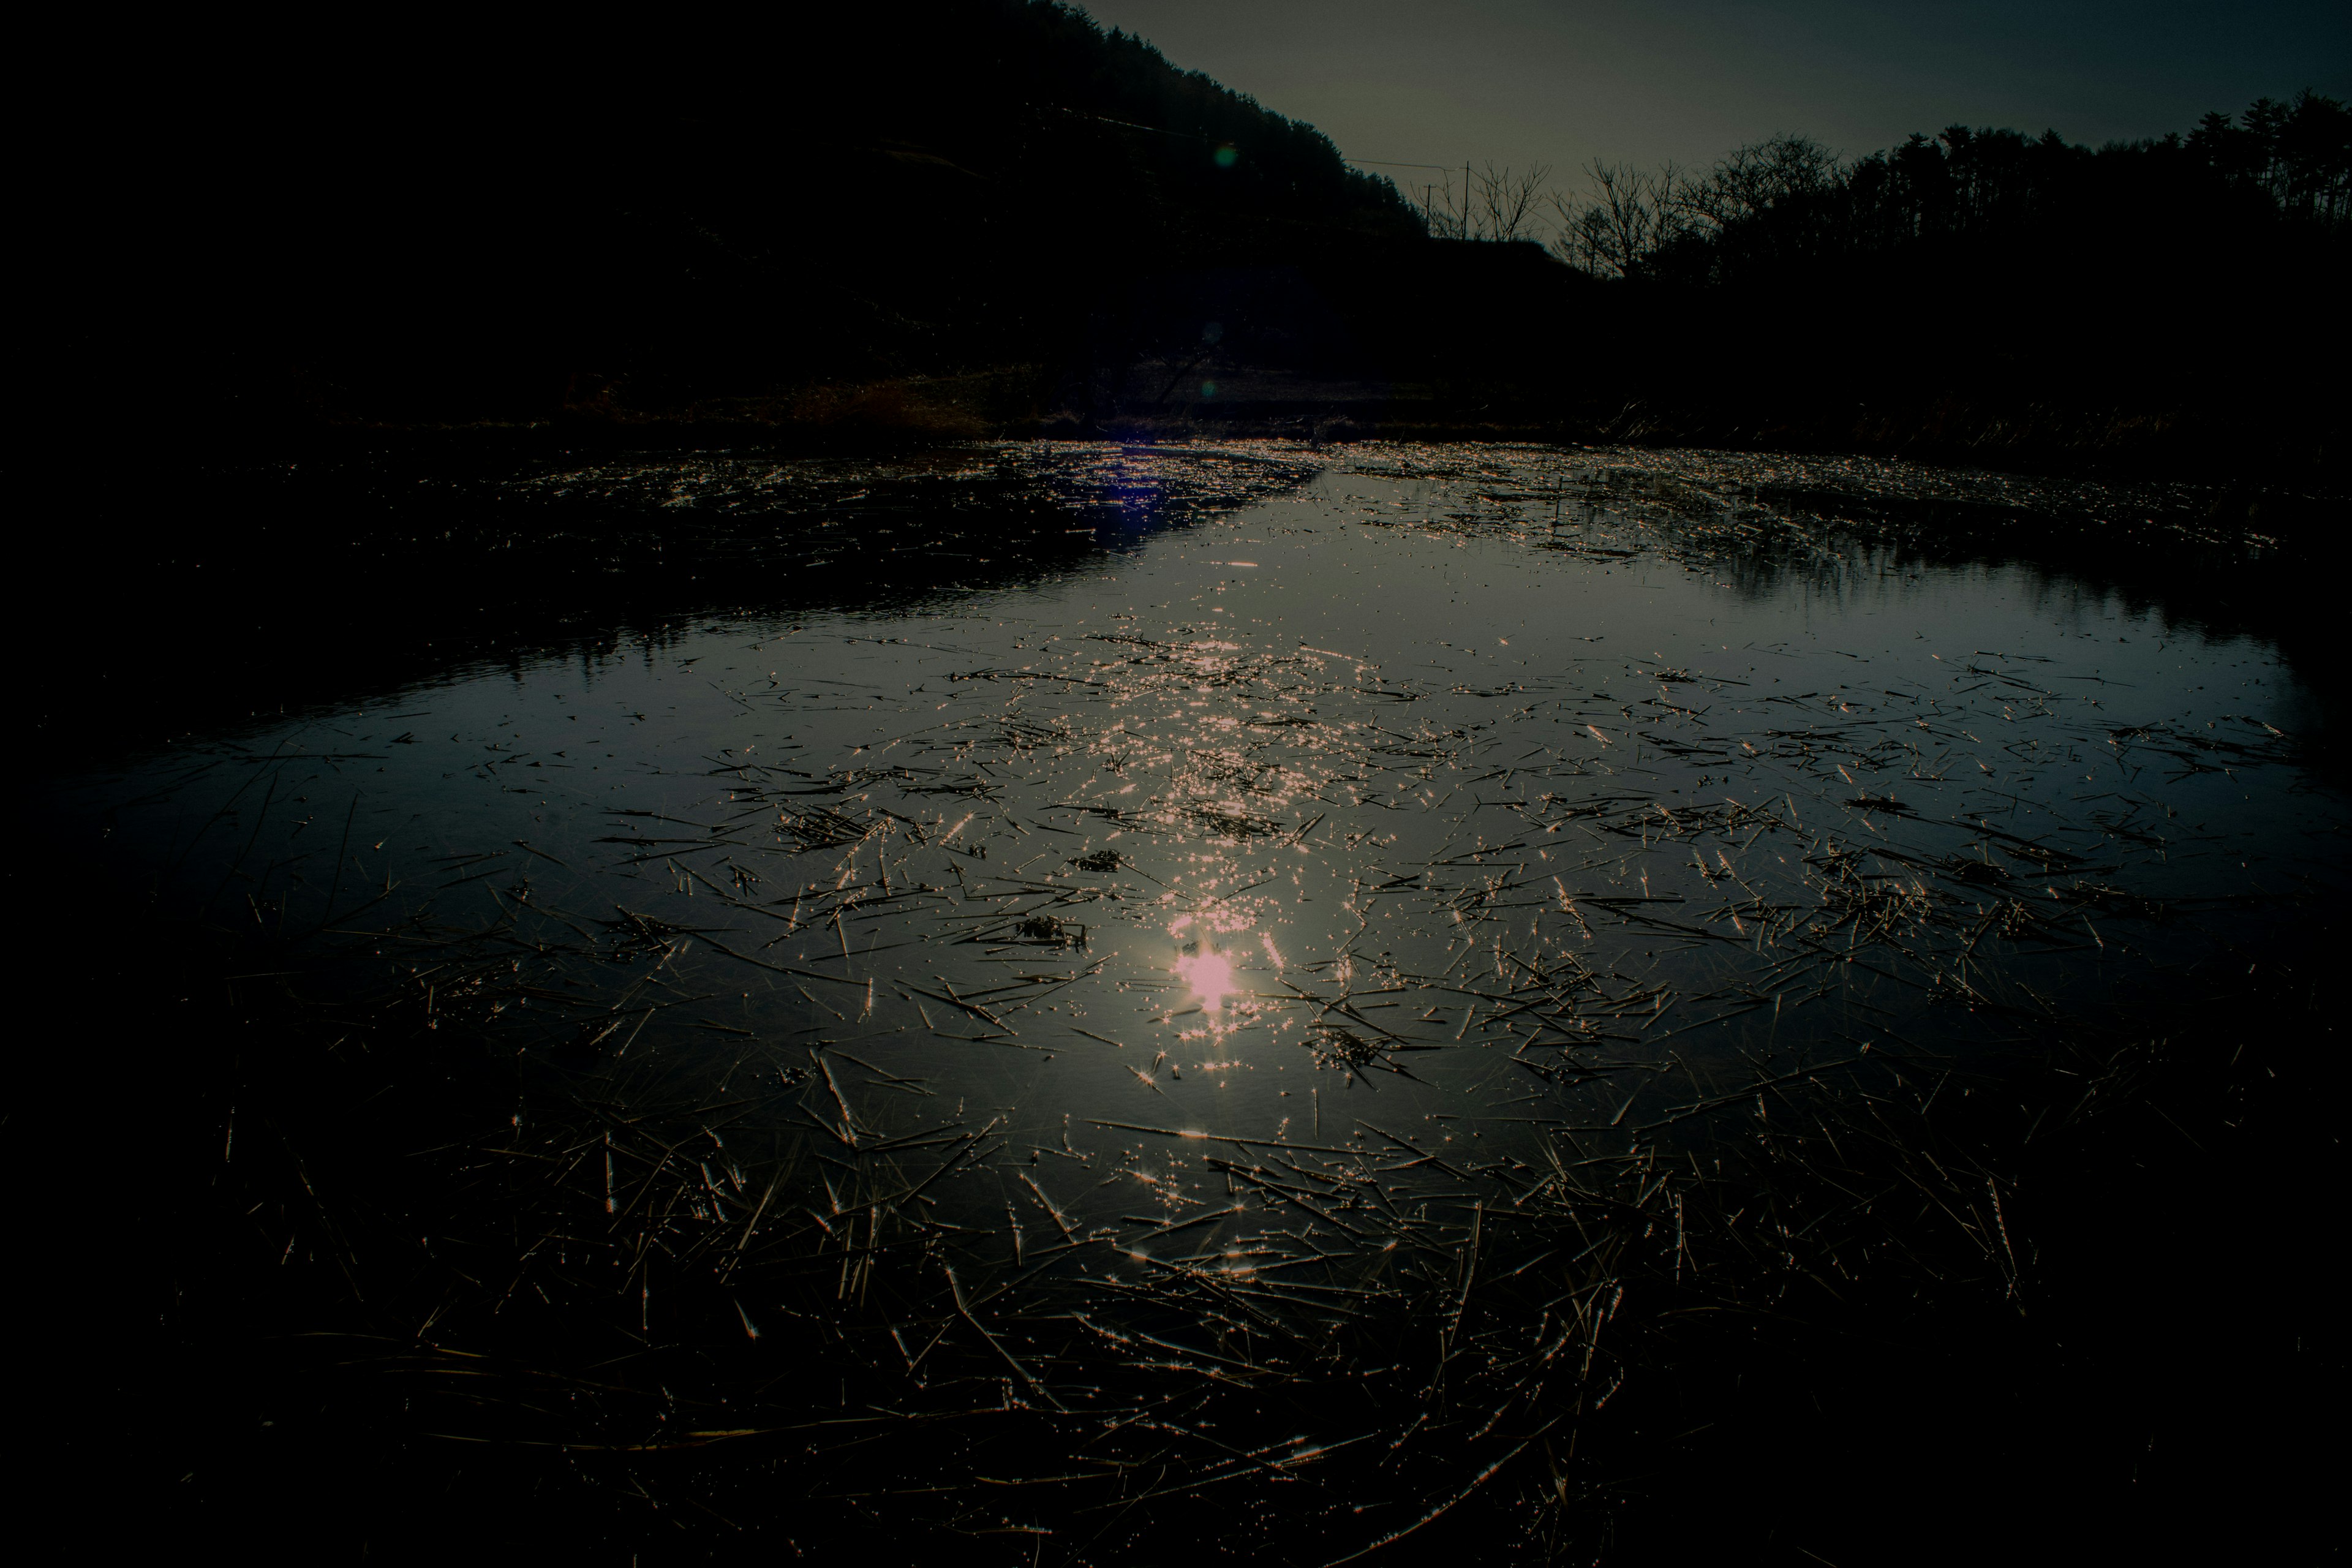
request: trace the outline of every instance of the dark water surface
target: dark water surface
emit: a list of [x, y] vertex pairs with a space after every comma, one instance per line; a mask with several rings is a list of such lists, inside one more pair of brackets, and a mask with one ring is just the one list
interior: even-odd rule
[[[807, 1548], [853, 1528], [919, 1562], [944, 1531], [991, 1562], [1076, 1562], [1198, 1547], [1315, 1563], [1476, 1525], [1515, 1551], [1605, 1552], [1630, 1499], [1672, 1497], [1677, 1441], [1711, 1424], [1690, 1368], [1734, 1387], [1738, 1352], [1689, 1336], [1853, 1310], [2019, 1319], [2049, 1272], [2023, 1229], [2033, 1152], [2149, 1074], [2151, 1043], [2243, 1008], [2344, 888], [2347, 799], [2312, 763], [2327, 710], [2267, 629], [2047, 563], [2060, 532], [2104, 531], [2116, 554], [2243, 547], [2195, 538], [2200, 499], [1855, 464], [1664, 453], [1272, 445], [1145, 452], [1034, 447], [934, 459], [929, 492], [884, 467], [658, 458], [527, 476], [514, 493], [761, 534], [704, 558], [700, 608], [600, 625], [265, 721], [213, 725], [62, 788], [61, 813], [118, 880], [199, 932], [246, 1038], [182, 1103], [236, 1223], [190, 1229], [184, 1339], [256, 1401], [235, 1415], [375, 1465], [390, 1450], [486, 1510], [556, 1508], [595, 1541]], [[1017, 528], [934, 504], [956, 478], [1020, 490]], [[237, 1434], [238, 1465], [264, 1472], [298, 1439]], [[250, 1478], [217, 1477], [215, 1515], [253, 1507]], [[1840, 1525], [1799, 1518], [1788, 1540], [1836, 1542]], [[860, 528], [881, 496], [901, 532]]]

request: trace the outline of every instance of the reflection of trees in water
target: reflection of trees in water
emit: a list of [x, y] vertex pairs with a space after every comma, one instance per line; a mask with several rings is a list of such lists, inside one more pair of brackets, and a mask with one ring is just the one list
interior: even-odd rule
[[2120, 484], [1940, 468], [1890, 460], [1700, 451], [1386, 446], [1356, 449], [1355, 467], [1422, 486], [1431, 528], [1508, 527], [1537, 546], [1607, 561], [1649, 552], [1705, 571], [1753, 604], [1798, 589], [1843, 603], [1863, 584], [1919, 570], [2007, 573], [2032, 605], [2110, 604], [2130, 616], [2152, 615], [2215, 640], [2252, 635], [2307, 667], [2322, 655], [2301, 632], [2311, 575], [2284, 569], [2293, 553], [2280, 545], [2322, 520], [2326, 505], [2315, 498], [2239, 495], [2177, 482]]
[[704, 454], [626, 461], [520, 477], [499, 487], [499, 500], [548, 510], [566, 522], [565, 543], [586, 553], [584, 565], [616, 572], [653, 562], [706, 585], [680, 594], [680, 605], [734, 606], [762, 592], [798, 606], [856, 610], [898, 609], [968, 589], [1013, 586], [1061, 567], [1098, 545], [1119, 548], [1156, 531], [1259, 501], [1300, 484], [1323, 467], [1319, 456], [1271, 444], [1161, 447], [1034, 443], [947, 452], [903, 461], [810, 460]]
[[[455, 479], [388, 457], [213, 483], [207, 510], [248, 520], [243, 534], [206, 539], [206, 578], [229, 587], [191, 602], [177, 561], [129, 562], [118, 584], [125, 639], [47, 678], [53, 734], [86, 728], [105, 743], [381, 690], [483, 666], [660, 652], [700, 616], [834, 612], [895, 614], [1048, 581], [1107, 552], [1293, 490], [1330, 465], [1404, 482], [1432, 528], [1507, 529], [1530, 544], [1608, 560], [1659, 552], [1758, 604], [1796, 587], [1842, 602], [1864, 583], [1918, 568], [2013, 571], [2037, 605], [2059, 595], [2103, 597], [2215, 637], [2256, 635], [2307, 669], [2332, 657], [2308, 615], [2319, 578], [2276, 570], [2278, 549], [2243, 542], [2246, 500], [2186, 485], [2123, 485], [1936, 469], [1899, 462], [1702, 452], [1377, 443], [1327, 455], [1286, 441], [1153, 447], [1044, 442], [952, 448], [911, 457], [805, 459], [720, 451], [560, 461], [507, 458]], [[192, 637], [214, 648], [216, 679], [197, 690], [135, 677]], [[2276, 532], [2295, 524], [2273, 499], [2263, 521]]]
[[[1151, 448], [1066, 442], [962, 447], [904, 457], [804, 458], [719, 451], [563, 460], [530, 456], [485, 458], [462, 474], [440, 454], [416, 461], [393, 454], [191, 479], [187, 509], [241, 522], [204, 538], [205, 596], [185, 593], [184, 540], [155, 538], [148, 560], [125, 552], [110, 589], [123, 630], [86, 665], [62, 666], [42, 700], [50, 731], [109, 745], [356, 697], [503, 664], [516, 669], [558, 657], [593, 664], [635, 648], [649, 658], [668, 647], [699, 617], [749, 613], [899, 613], [1044, 582], [1082, 563], [1294, 489], [1325, 466], [1322, 455], [1286, 442]], [[213, 679], [198, 687], [149, 681], [139, 673], [194, 638], [210, 650]]]

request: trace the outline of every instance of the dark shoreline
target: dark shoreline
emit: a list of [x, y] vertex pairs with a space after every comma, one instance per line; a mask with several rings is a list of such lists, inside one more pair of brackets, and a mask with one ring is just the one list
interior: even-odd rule
[[[1129, 523], [1097, 531], [1108, 491], [1072, 490], [1040, 478], [1058, 458], [1111, 448], [1052, 439], [1012, 447], [890, 429], [784, 429], [745, 422], [565, 423], [416, 429], [338, 428], [230, 456], [151, 452], [147, 461], [99, 471], [76, 501], [76, 523], [45, 531], [31, 554], [31, 624], [42, 644], [75, 651], [37, 667], [31, 695], [42, 773], [300, 703], [342, 700], [469, 661], [661, 638], [664, 626], [736, 609], [895, 605], [957, 583], [1005, 585], [1121, 541]], [[2331, 754], [2343, 749], [2346, 656], [2332, 631], [2325, 563], [2348, 509], [2341, 497], [2283, 488], [2027, 476], [1733, 448], [1732, 457], [1765, 474], [1772, 503], [1934, 560], [2017, 560], [2158, 606], [2186, 626], [2277, 638], [2322, 700], [2312, 743]], [[1231, 479], [1179, 482], [1173, 510], [1143, 520], [1151, 528], [1283, 481], [1283, 453], [1306, 471], [1361, 444], [1352, 425], [1323, 443], [1190, 425], [1156, 442], [1132, 434], [1116, 447], [1156, 470], [1180, 475], [1220, 439], [1248, 442], [1271, 459]], [[663, 506], [644, 495], [567, 485], [562, 476], [631, 469], [685, 472], [769, 464], [814, 476], [872, 473], [879, 488], [845, 481], [768, 499]], [[992, 564], [943, 566], [912, 547], [934, 531], [924, 521], [995, 541]], [[1656, 445], [1524, 442], [1590, 454], [1593, 465], [1634, 478]], [[1517, 444], [1529, 431], [1492, 428], [1460, 451]], [[805, 553], [814, 529], [860, 549]], [[176, 674], [192, 651], [207, 662], [201, 680]], [[2076, 494], [2104, 498], [2096, 518], [2067, 500]], [[1925, 494], [1885, 488], [1901, 472]]]
[[[151, 464], [213, 469], [388, 451], [462, 470], [487, 457], [611, 451], [679, 452], [721, 448], [806, 458], [891, 455], [971, 440], [1109, 440], [1147, 445], [1207, 440], [1293, 439], [1318, 445], [1372, 440], [1686, 447], [1814, 458], [1847, 456], [2115, 482], [2174, 482], [2301, 501], [2352, 501], [2343, 455], [2352, 448], [2352, 406], [2317, 395], [2296, 406], [1999, 395], [1959, 390], [1804, 399], [1782, 405], [1621, 388], [1585, 397], [1520, 384], [1430, 385], [1316, 378], [1315, 396], [1281, 395], [1287, 374], [1226, 371], [1215, 399], [1108, 396], [1090, 410], [1062, 378], [1023, 367], [961, 376], [905, 377], [819, 386], [773, 397], [709, 399], [681, 407], [568, 406], [545, 417], [411, 422], [350, 419], [167, 426], [129, 444], [156, 456], [129, 462], [131, 476]], [[61, 423], [44, 436], [112, 466], [123, 465], [122, 434]], [[1146, 364], [1121, 377], [1156, 384], [1167, 367]], [[1250, 382], [1264, 382], [1275, 395], [1250, 395]]]

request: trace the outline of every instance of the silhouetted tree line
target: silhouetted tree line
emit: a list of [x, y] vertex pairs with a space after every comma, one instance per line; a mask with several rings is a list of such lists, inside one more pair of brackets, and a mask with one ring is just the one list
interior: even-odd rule
[[2306, 90], [2291, 104], [2261, 99], [2240, 120], [2214, 111], [2191, 134], [2091, 148], [2066, 142], [2054, 130], [2032, 139], [2013, 131], [1951, 126], [1933, 139], [1916, 132], [1901, 145], [1846, 163], [1811, 138], [1786, 134], [1733, 151], [1704, 173], [1593, 163], [1587, 199], [1552, 199], [1559, 223], [1554, 248], [1568, 260], [1603, 276], [1719, 285], [1783, 279], [1793, 269], [1917, 255], [1950, 247], [2061, 246], [2069, 254], [2102, 248], [2100, 237], [2171, 230], [2170, 249], [2193, 258], [2202, 246], [2340, 241], [2352, 216], [2352, 115], [2342, 102]]
[[1866, 446], [1995, 462], [2093, 461], [2315, 474], [2329, 472], [2351, 424], [2341, 383], [2352, 260], [2352, 117], [2341, 102], [2307, 91], [2289, 104], [2265, 98], [2239, 117], [2211, 113], [2190, 133], [2088, 149], [2056, 135], [1958, 126], [1851, 161], [1804, 136], [1780, 135], [1734, 151], [1706, 170], [1593, 163], [1582, 196], [1550, 196], [1551, 253], [1609, 287], [1580, 358], [1612, 367], [1594, 382], [1642, 411], [1625, 425], [1683, 440]]
[[[1150, 43], [1116, 29], [1106, 32], [1083, 12], [1053, 0], [987, 0], [954, 18], [949, 29], [983, 48], [993, 43], [992, 79], [979, 84], [988, 96], [1014, 99], [1030, 112], [1091, 121], [1064, 132], [1131, 131], [1152, 140], [1122, 142], [1126, 157], [1149, 169], [1161, 199], [1177, 192], [1205, 205], [1352, 219], [1399, 229], [1411, 212], [1388, 180], [1350, 168], [1322, 132], [1267, 110], [1199, 71], [1174, 68]], [[1045, 142], [1059, 140], [1042, 123], [1037, 132]]]
[[1003, 416], [1074, 412], [1081, 429], [1181, 408], [1225, 367], [1275, 366], [1351, 386], [1381, 426], [1895, 446], [1924, 405], [2222, 409], [2238, 423], [2315, 401], [2298, 389], [2340, 354], [2347, 225], [2344, 106], [2313, 95], [2208, 120], [2187, 136], [2098, 149], [1963, 127], [1849, 163], [1800, 136], [1743, 147], [1705, 172], [1596, 165], [1586, 197], [1552, 198], [1543, 172], [1484, 168], [1441, 207], [1349, 168], [1327, 139], [1055, 0], [901, 0], [709, 23], [506, 33], [377, 17], [289, 35], [255, 23], [100, 52], [43, 145], [68, 209], [26, 228], [63, 284], [47, 292], [64, 353], [16, 388], [66, 423], [111, 429], [115, 413], [208, 441], [341, 425], [796, 418], [810, 402], [924, 377], [1019, 384]]

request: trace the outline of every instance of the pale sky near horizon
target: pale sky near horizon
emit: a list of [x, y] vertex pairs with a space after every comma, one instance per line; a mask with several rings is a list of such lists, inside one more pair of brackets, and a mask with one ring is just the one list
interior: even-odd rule
[[[1202, 70], [1270, 109], [1323, 130], [1349, 159], [1433, 164], [1551, 164], [1556, 184], [1572, 184], [1585, 161], [1707, 164], [1727, 149], [1783, 130], [1808, 133], [1853, 156], [1952, 124], [2000, 125], [2092, 144], [2189, 130], [2209, 108], [2236, 112], [2260, 95], [2289, 98], [2304, 88], [2352, 99], [2352, 3], [2221, 4], [2207, 0], [2084, 4], [2057, 0], [1952, 0], [1941, 5], [1857, 0], [1082, 0], [1097, 22], [1147, 37], [1176, 66]], [[1384, 168], [1402, 185], [1441, 175]]]

